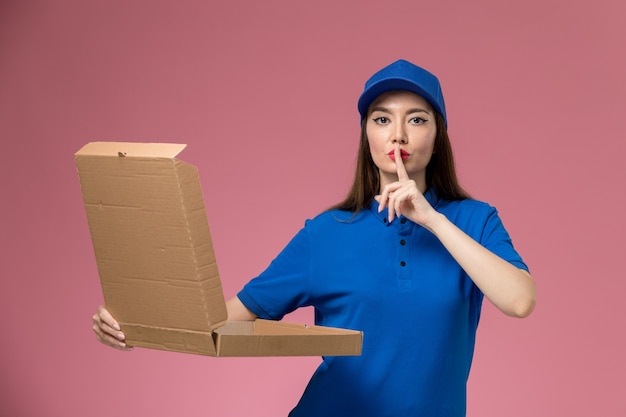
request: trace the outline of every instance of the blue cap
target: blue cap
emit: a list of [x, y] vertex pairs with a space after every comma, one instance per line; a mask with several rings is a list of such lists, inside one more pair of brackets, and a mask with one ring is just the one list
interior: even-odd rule
[[407, 90], [419, 95], [429, 102], [433, 108], [441, 114], [447, 127], [447, 120], [444, 100], [441, 87], [439, 81], [436, 76], [422, 68], [415, 65], [405, 60], [399, 60], [377, 72], [366, 82], [364, 90], [358, 101], [358, 108], [362, 121], [365, 116], [370, 105], [378, 96], [386, 92], [396, 90]]

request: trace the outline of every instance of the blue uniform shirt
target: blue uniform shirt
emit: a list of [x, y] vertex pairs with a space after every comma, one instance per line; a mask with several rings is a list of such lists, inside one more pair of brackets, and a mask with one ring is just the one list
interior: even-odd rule
[[[417, 416], [465, 417], [467, 379], [470, 370], [483, 295], [433, 234], [402, 216], [388, 224], [386, 210], [378, 214], [376, 201], [356, 215], [336, 210], [322, 213], [307, 223], [262, 274], [248, 283], [237, 296], [245, 306], [261, 318], [277, 320], [300, 306], [314, 306], [316, 324], [364, 331], [363, 355], [352, 357], [325, 357], [309, 383], [300, 401], [290, 416], [297, 417], [343, 416], [376, 417], [392, 416], [397, 417]], [[475, 200], [443, 201], [430, 191], [424, 195], [433, 206], [466, 233], [491, 251], [520, 268], [528, 269], [515, 250], [495, 208]]]

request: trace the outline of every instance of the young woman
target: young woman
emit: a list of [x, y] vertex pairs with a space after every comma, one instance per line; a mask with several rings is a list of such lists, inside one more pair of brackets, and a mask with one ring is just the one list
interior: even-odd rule
[[[230, 320], [277, 319], [302, 306], [314, 306], [316, 324], [364, 331], [363, 354], [355, 357], [325, 357], [290, 416], [460, 416], [465, 416], [466, 389], [482, 302], [484, 296], [506, 315], [523, 318], [532, 312], [535, 302], [535, 286], [526, 266], [515, 249], [495, 209], [487, 204], [471, 199], [458, 184], [448, 135], [444, 100], [438, 79], [428, 71], [401, 59], [380, 70], [368, 80], [358, 103], [362, 127], [355, 179], [350, 192], [343, 202], [310, 220], [261, 275], [249, 282], [227, 305]], [[124, 335], [106, 309], [102, 307], [93, 317], [95, 334], [101, 342], [125, 350]]]

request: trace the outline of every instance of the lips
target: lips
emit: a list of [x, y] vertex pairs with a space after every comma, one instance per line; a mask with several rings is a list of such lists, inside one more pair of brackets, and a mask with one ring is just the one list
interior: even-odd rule
[[[402, 160], [406, 160], [410, 155], [407, 151], [401, 149], [400, 151]], [[394, 150], [393, 150], [388, 153], [389, 158], [395, 161], [395, 155]]]

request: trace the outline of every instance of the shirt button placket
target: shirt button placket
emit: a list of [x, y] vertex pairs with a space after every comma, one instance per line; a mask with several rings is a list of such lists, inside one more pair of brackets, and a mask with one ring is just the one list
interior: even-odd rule
[[398, 284], [400, 288], [407, 289], [411, 287], [411, 283], [410, 266], [408, 265], [409, 257], [409, 252], [408, 237], [412, 229], [411, 225], [406, 218], [401, 218], [398, 227], [398, 263], [399, 267]]

